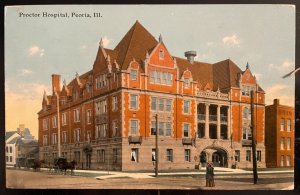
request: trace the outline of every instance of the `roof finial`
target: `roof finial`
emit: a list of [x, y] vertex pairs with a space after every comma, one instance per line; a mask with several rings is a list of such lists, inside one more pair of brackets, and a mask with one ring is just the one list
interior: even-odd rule
[[78, 78], [79, 76], [78, 72], [76, 72], [75, 77]]
[[247, 61], [246, 69], [249, 69], [249, 63]]
[[160, 34], [159, 38], [159, 42], [162, 42], [162, 35]]
[[103, 47], [103, 39], [101, 37], [99, 44], [102, 49]]
[[63, 85], [66, 86], [66, 80], [64, 78], [63, 83]]

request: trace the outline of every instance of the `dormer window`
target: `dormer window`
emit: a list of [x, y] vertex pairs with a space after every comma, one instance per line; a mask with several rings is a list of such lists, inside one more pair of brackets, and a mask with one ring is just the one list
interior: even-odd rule
[[165, 51], [161, 50], [159, 52], [159, 57], [160, 59], [164, 59], [164, 52]]
[[188, 78], [184, 78], [184, 88], [189, 88], [190, 86], [190, 79]]
[[131, 69], [130, 74], [130, 79], [133, 80], [137, 80], [137, 70]]
[[254, 87], [248, 86], [242, 86], [242, 90], [241, 88], [242, 92], [242, 95], [245, 96], [250, 96], [252, 90], [254, 90]]

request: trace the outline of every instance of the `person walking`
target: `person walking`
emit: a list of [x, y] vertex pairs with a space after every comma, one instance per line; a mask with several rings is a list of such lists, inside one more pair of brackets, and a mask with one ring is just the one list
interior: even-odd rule
[[214, 168], [211, 162], [209, 162], [207, 163], [206, 172], [206, 187], [213, 187], [215, 186], [214, 179]]

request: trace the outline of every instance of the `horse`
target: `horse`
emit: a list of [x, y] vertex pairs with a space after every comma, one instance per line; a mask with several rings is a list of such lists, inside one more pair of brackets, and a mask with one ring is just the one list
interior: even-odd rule
[[75, 160], [71, 161], [72, 162], [67, 162], [67, 160], [65, 159], [59, 159], [54, 163], [56, 164], [54, 164], [57, 169], [61, 171], [64, 171], [65, 176], [68, 169], [72, 170], [71, 171], [71, 175], [74, 175], [74, 171], [75, 167], [77, 164]]

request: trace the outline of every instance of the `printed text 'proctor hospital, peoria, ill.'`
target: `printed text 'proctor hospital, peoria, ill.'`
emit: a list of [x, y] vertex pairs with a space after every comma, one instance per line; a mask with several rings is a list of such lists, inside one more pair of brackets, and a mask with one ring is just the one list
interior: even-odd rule
[[55, 13], [43, 12], [36, 13], [32, 12], [31, 13], [19, 12], [19, 17], [22, 18], [41, 18], [39, 17], [48, 18], [101, 18], [102, 16], [100, 12], [87, 13], [73, 12], [59, 12]]

